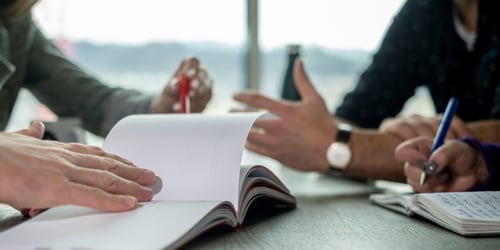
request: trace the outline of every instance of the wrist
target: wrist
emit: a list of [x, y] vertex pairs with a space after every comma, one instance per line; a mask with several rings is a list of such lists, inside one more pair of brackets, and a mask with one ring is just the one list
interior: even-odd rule
[[493, 172], [493, 168], [488, 161], [488, 155], [485, 150], [484, 145], [480, 143], [480, 141], [475, 138], [470, 136], [465, 137], [460, 139], [474, 149], [475, 157], [473, 166], [476, 168], [476, 182], [474, 186], [468, 190], [472, 191], [477, 191], [488, 190]]
[[477, 182], [476, 180], [477, 185], [483, 186], [484, 185], [488, 182], [489, 177], [489, 173], [488, 168], [486, 162], [484, 158], [479, 152], [475, 151], [475, 162], [474, 166], [476, 166], [476, 174]]
[[349, 166], [352, 159], [352, 152], [350, 144], [350, 140], [352, 128], [350, 124], [340, 123], [336, 125], [334, 138], [333, 142], [329, 145], [326, 151], [326, 159], [328, 164], [328, 168], [331, 170], [345, 172]]

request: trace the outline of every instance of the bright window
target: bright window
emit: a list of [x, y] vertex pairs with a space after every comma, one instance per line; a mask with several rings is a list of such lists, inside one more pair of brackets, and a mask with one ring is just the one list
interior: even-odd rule
[[214, 98], [209, 107], [210, 110], [218, 112], [227, 111], [233, 93], [244, 88], [243, 48], [246, 34], [245, 0], [216, 0], [208, 1], [192, 0], [174, 1], [138, 0], [74, 0], [68, 1], [44, 0], [35, 8], [35, 17], [47, 35], [59, 42], [76, 61], [111, 85], [137, 89], [150, 93], [158, 93], [169, 78], [177, 68], [182, 59], [191, 55], [197, 56], [208, 69], [211, 75], [215, 79]]
[[[245, 60], [247, 37], [247, 0], [193, 0], [171, 1], [147, 0], [73, 0], [69, 1], [43, 0], [34, 9], [34, 18], [47, 36], [55, 41], [76, 62], [109, 85], [136, 89], [149, 93], [158, 93], [173, 73], [182, 59], [190, 55], [197, 56], [208, 69], [215, 81], [213, 98], [207, 112], [226, 112], [235, 105], [231, 95], [247, 87]], [[369, 62], [393, 16], [400, 7], [402, 0], [373, 1], [369, 0], [299, 0], [295, 1], [279, 0], [261, 0], [258, 5], [260, 54], [260, 91], [272, 97], [278, 97], [282, 87], [287, 61], [286, 45], [300, 43], [302, 57], [312, 80], [331, 110], [341, 101], [341, 97], [353, 86], [359, 74]], [[23, 91], [16, 107], [17, 111], [11, 121], [10, 130], [26, 127], [31, 122], [47, 110], [33, 107], [38, 105], [31, 95]]]

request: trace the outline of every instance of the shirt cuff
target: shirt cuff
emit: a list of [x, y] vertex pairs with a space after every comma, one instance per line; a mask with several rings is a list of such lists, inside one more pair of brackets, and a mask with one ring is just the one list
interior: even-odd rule
[[494, 170], [493, 165], [491, 161], [492, 156], [489, 151], [485, 149], [485, 145], [475, 138], [470, 136], [468, 136], [461, 139], [461, 140], [466, 143], [473, 148], [478, 151], [485, 161], [488, 173], [488, 177], [484, 183], [482, 184], [476, 184], [471, 188], [467, 191], [481, 191], [488, 190], [489, 187], [491, 182], [494, 175]]

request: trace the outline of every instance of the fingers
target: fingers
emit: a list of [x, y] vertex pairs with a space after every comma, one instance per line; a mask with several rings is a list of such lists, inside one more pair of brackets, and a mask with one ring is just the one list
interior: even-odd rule
[[413, 138], [418, 136], [419, 134], [415, 128], [409, 124], [407, 123], [401, 123], [397, 126], [391, 127], [384, 130], [383, 132], [386, 132], [397, 135], [398, 136], [402, 139], [405, 140]]
[[[466, 144], [459, 141], [448, 141], [431, 154], [428, 160], [424, 164], [420, 164], [418, 161], [406, 162], [404, 172], [408, 182], [414, 190], [419, 192], [462, 191], [467, 190], [480, 180], [477, 174], [477, 152]], [[425, 184], [420, 185], [420, 174], [424, 171], [430, 176]]]
[[306, 72], [305, 71], [303, 63], [301, 59], [297, 58], [295, 61], [293, 75], [297, 89], [300, 94], [301, 98], [305, 101], [316, 100], [321, 99], [319, 95], [313, 86]]
[[256, 131], [251, 131], [248, 136], [247, 141], [250, 144], [254, 147], [258, 147], [262, 149], [265, 148], [269, 148], [270, 146], [275, 144], [273, 140], [267, 135], [263, 133]]
[[94, 208], [99, 210], [110, 211], [114, 212], [125, 211], [133, 209], [137, 206], [137, 200], [134, 196], [126, 195], [120, 195], [108, 193], [96, 188], [77, 183], [70, 183], [66, 187], [64, 192], [61, 193], [61, 200], [67, 201], [63, 204], [71, 204], [88, 207]]
[[30, 129], [31, 133], [32, 132], [31, 136], [32, 136], [39, 139], [43, 138], [45, 131], [45, 126], [42, 122], [38, 121], [34, 121], [31, 126]]
[[287, 107], [286, 102], [282, 101], [274, 100], [270, 98], [260, 94], [256, 92], [242, 92], [234, 95], [233, 98], [238, 101], [246, 104], [254, 108], [261, 109], [265, 109], [269, 111], [278, 115], [285, 113]]
[[178, 88], [180, 76], [184, 74], [185, 75], [192, 79], [199, 75], [200, 73], [200, 63], [198, 59], [193, 57], [191, 57], [183, 60], [175, 72], [174, 76], [172, 78], [168, 83], [166, 89], [165, 87], [166, 93], [170, 96], [177, 96], [179, 92]]
[[149, 170], [145, 169], [138, 168], [132, 165], [126, 164], [120, 161], [110, 158], [102, 157], [91, 155], [79, 154], [74, 155], [73, 163], [78, 166], [88, 168], [106, 171], [110, 172], [126, 179], [137, 183], [146, 186], [154, 184], [156, 177], [155, 173]]
[[[410, 117], [402, 117], [385, 119], [379, 127], [379, 131], [396, 135], [397, 136], [404, 140], [420, 136], [435, 136], [439, 128], [441, 117], [423, 117], [419, 115], [414, 115]], [[463, 121], [459, 117], [454, 117], [451, 124], [448, 132], [446, 135], [446, 139], [456, 139], [470, 134]]]
[[278, 133], [282, 132], [284, 130], [283, 125], [279, 120], [263, 119], [258, 119], [254, 124], [252, 128], [247, 137], [247, 141], [246, 146], [248, 150], [273, 158], [277, 157], [276, 152], [280, 151], [275, 149], [278, 147], [278, 141], [277, 137], [279, 137]]
[[[191, 57], [184, 59], [179, 66], [175, 73], [176, 78], [177, 77], [182, 74], [184, 73], [189, 74], [188, 76], [192, 77], [196, 75], [197, 74], [200, 63], [198, 59], [194, 57]], [[190, 70], [194, 70], [194, 72], [187, 72]]]
[[255, 146], [257, 145], [261, 148], [265, 146], [267, 148], [276, 146], [276, 139], [275, 139], [279, 132], [283, 131], [282, 123], [278, 120], [272, 120], [260, 119], [255, 122], [253, 127], [247, 137], [247, 141], [251, 144]]
[[29, 129], [25, 129], [15, 132], [17, 133], [32, 137], [39, 139], [42, 139], [45, 132], [45, 126], [42, 122], [38, 121], [34, 121]]
[[429, 137], [418, 137], [406, 141], [402, 143], [396, 148], [395, 153], [396, 158], [402, 161], [414, 163], [412, 164], [417, 165], [417, 161], [423, 159], [427, 159], [431, 149], [432, 145], [433, 139]]
[[190, 108], [189, 112], [197, 113], [203, 111], [212, 97], [212, 90], [213, 80], [210, 78], [206, 69], [200, 66], [200, 61], [196, 58], [193, 57], [183, 60], [179, 67], [176, 71], [174, 76], [172, 77], [164, 88], [161, 95], [154, 99], [151, 109], [153, 113], [172, 113], [181, 111], [181, 106], [179, 98], [179, 79], [183, 75], [190, 79], [190, 83], [188, 91]]
[[116, 175], [110, 172], [100, 170], [84, 168], [80, 168], [76, 167], [78, 168], [73, 168], [67, 171], [67, 175], [70, 179], [73, 182], [100, 189], [108, 193], [113, 194], [132, 195], [140, 201], [147, 201], [151, 200], [153, 196], [153, 192], [150, 188], [144, 187], [135, 182], [127, 180]]
[[128, 165], [135, 166], [135, 164], [128, 160], [118, 155], [110, 153], [99, 147], [93, 146], [89, 146], [81, 144], [75, 143], [71, 143], [67, 144], [61, 144], [61, 146], [70, 151], [84, 154], [88, 154], [103, 157], [110, 158], [124, 163]]
[[435, 136], [438, 129], [439, 124], [437, 123], [435, 119], [434, 119], [430, 121], [422, 119], [421, 120], [422, 116], [418, 118], [414, 119], [413, 128], [414, 126], [414, 131], [416, 131], [416, 135], [414, 136], [422, 136], [433, 137]]
[[425, 184], [421, 185], [420, 182], [422, 171], [426, 171], [423, 169], [426, 167], [427, 163], [424, 162], [423, 165], [413, 165], [408, 162], [405, 163], [404, 173], [407, 179], [407, 183], [411, 186], [414, 191], [419, 192], [435, 192], [438, 190], [443, 190], [444, 187], [446, 187], [446, 183], [448, 179], [443, 179], [439, 177], [441, 175], [430, 175]]
[[101, 148], [93, 146], [88, 146], [81, 144], [72, 143], [62, 145], [68, 150], [78, 154], [72, 154], [67, 159], [77, 166], [88, 168], [103, 170], [111, 172], [126, 179], [133, 181], [142, 185], [152, 185], [156, 179], [155, 173], [146, 169], [137, 168], [133, 163], [122, 157], [105, 151]]
[[465, 124], [458, 116], [454, 116], [454, 118], [453, 118], [450, 126], [449, 133], [452, 133], [452, 139], [464, 137], [468, 135], [470, 135], [470, 133]]
[[[444, 144], [433, 152], [429, 159], [434, 162], [439, 166], [435, 172], [440, 172], [444, 166], [449, 166], [456, 162], [460, 157], [464, 156], [464, 150], [467, 150], [468, 146], [465, 144], [459, 143], [449, 142]], [[465, 164], [473, 160], [467, 160], [458, 164]], [[455, 170], [460, 170], [459, 168]]]
[[245, 145], [245, 147], [249, 150], [258, 154], [260, 154], [264, 156], [271, 157], [272, 157], [271, 152], [268, 148], [261, 145], [250, 143], [252, 142], [247, 141], [247, 142]]
[[414, 115], [410, 117], [404, 117], [385, 119], [379, 128], [379, 131], [396, 135], [397, 136], [404, 140], [410, 139], [419, 136], [429, 136], [434, 137], [438, 129], [439, 125], [439, 119], [434, 118], [425, 118], [419, 115]]

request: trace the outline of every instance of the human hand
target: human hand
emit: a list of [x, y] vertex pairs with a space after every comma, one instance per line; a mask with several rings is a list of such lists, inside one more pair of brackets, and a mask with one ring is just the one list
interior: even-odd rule
[[324, 101], [314, 88], [305, 71], [301, 59], [296, 59], [294, 66], [294, 77], [297, 88], [302, 98], [300, 102], [281, 101], [275, 100], [254, 92], [243, 92], [235, 95], [234, 99], [255, 108], [265, 109], [277, 115], [279, 119], [271, 119], [257, 120], [254, 125], [247, 138], [247, 142], [246, 147], [250, 150], [263, 155], [271, 157], [290, 167], [304, 171], [327, 171], [329, 167], [326, 157], [326, 150], [333, 140], [336, 129], [334, 122], [326, 106]]
[[[404, 140], [405, 140], [420, 136], [425, 136], [434, 137], [436, 134], [442, 118], [442, 115], [437, 117], [425, 117], [418, 115], [413, 115], [409, 117], [397, 117], [384, 119], [379, 128], [379, 132], [392, 134], [397, 136]], [[457, 139], [469, 135], [470, 133], [461, 119], [455, 116], [452, 121], [445, 139]]]
[[213, 81], [209, 76], [207, 70], [200, 66], [199, 60], [196, 58], [190, 58], [183, 60], [173, 77], [168, 81], [161, 94], [154, 99], [152, 105], [152, 113], [170, 113], [179, 112], [180, 110], [179, 89], [178, 80], [181, 75], [185, 75], [193, 80], [191, 81], [190, 104], [190, 112], [195, 113], [202, 112], [205, 108], [212, 96], [212, 87]]
[[151, 171], [138, 168], [132, 163], [116, 155], [106, 152], [98, 147], [41, 140], [44, 130], [43, 123], [35, 122], [30, 129], [9, 133], [0, 133], [0, 201], [18, 209], [33, 208], [47, 208], [60, 205], [69, 204], [85, 206], [108, 211], [123, 211], [135, 208], [138, 201], [150, 201], [153, 195], [151, 188], [143, 187], [151, 185], [157, 180], [155, 174]]
[[[455, 192], [466, 191], [478, 183], [484, 183], [488, 177], [488, 171], [484, 159], [476, 150], [465, 143], [458, 140], [449, 140], [436, 150], [430, 155], [433, 142], [433, 138], [429, 137], [418, 137], [406, 141], [402, 143], [396, 148], [395, 153], [396, 158], [405, 162], [405, 167], [404, 171], [408, 184], [417, 192]], [[420, 181], [421, 172], [425, 170], [430, 175], [428, 181], [421, 186]]]

